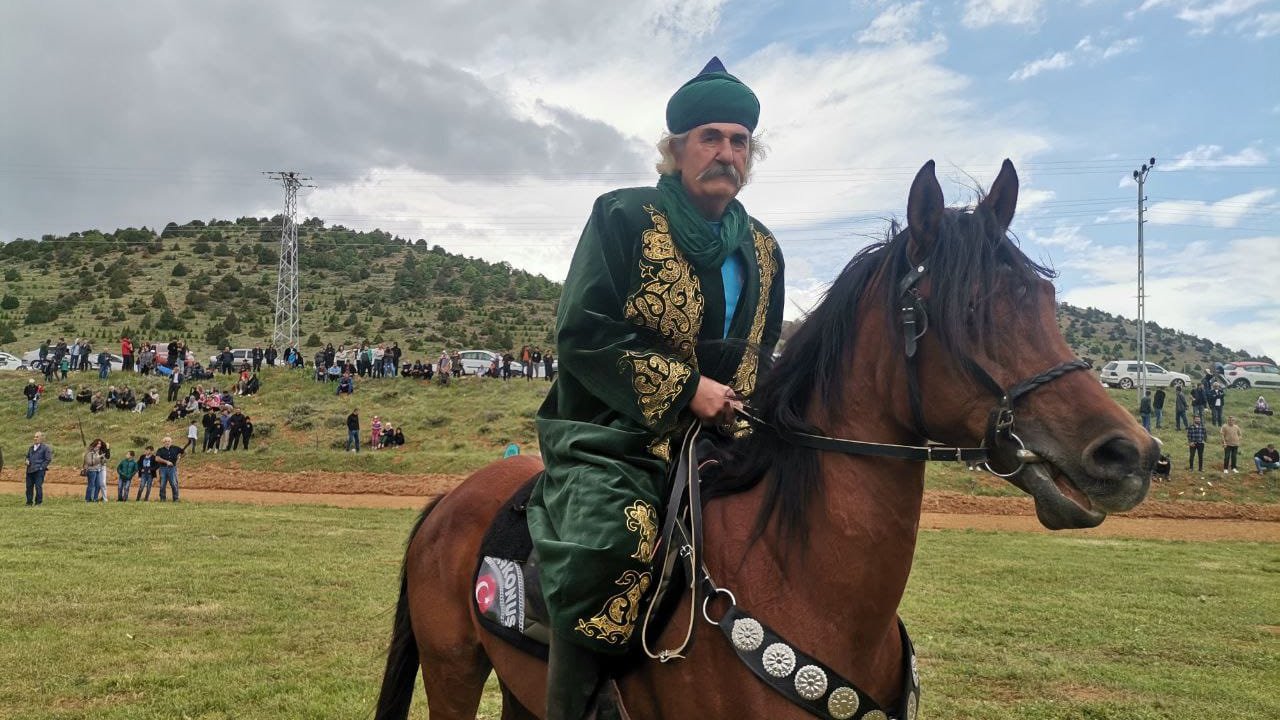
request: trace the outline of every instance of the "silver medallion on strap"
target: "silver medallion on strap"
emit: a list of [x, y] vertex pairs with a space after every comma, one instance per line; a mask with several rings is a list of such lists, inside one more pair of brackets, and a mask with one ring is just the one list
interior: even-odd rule
[[826, 673], [820, 668], [815, 665], [806, 665], [797, 672], [794, 680], [794, 684], [797, 694], [806, 700], [814, 701], [820, 698], [825, 694], [828, 683]]
[[796, 654], [788, 645], [778, 642], [772, 644], [765, 649], [762, 658], [762, 664], [767, 673], [775, 677], [786, 677], [795, 669]]
[[854, 716], [860, 704], [857, 692], [848, 687], [840, 687], [833, 691], [828, 699], [827, 706], [828, 713], [836, 720], [848, 720]]
[[746, 652], [755, 651], [761, 644], [764, 637], [763, 627], [758, 621], [752, 618], [740, 618], [734, 621], [731, 634], [732, 642], [737, 649]]

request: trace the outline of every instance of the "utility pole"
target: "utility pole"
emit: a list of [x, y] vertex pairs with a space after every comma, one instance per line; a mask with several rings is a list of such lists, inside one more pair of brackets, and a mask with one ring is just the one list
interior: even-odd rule
[[283, 353], [285, 349], [298, 343], [300, 330], [297, 229], [296, 224], [296, 195], [298, 187], [315, 187], [310, 178], [293, 171], [263, 172], [267, 177], [281, 181], [285, 189], [285, 202], [279, 256], [279, 263], [272, 343]]
[[1141, 166], [1140, 170], [1133, 170], [1133, 177], [1137, 184], [1138, 192], [1137, 239], [1138, 249], [1138, 311], [1139, 373], [1138, 394], [1139, 398], [1145, 397], [1147, 389], [1147, 378], [1145, 330], [1145, 278], [1143, 232], [1146, 199], [1144, 188], [1147, 176], [1156, 164], [1156, 159], [1152, 156], [1148, 163]]

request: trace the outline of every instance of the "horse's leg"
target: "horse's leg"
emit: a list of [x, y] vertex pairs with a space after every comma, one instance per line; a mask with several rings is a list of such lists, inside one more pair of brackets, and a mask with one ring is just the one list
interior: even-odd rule
[[513, 459], [483, 468], [443, 498], [412, 539], [405, 562], [410, 597], [412, 626], [418, 645], [422, 674], [432, 720], [458, 720], [474, 718], [492, 665], [480, 641], [471, 606], [473, 576], [483, 536], [505, 500], [541, 466], [535, 458]]

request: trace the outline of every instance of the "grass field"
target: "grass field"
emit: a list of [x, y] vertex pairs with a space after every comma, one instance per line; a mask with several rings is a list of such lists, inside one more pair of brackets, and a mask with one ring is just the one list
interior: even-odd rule
[[[6, 579], [0, 586], [0, 717], [15, 720], [221, 718], [368, 718], [380, 676], [403, 545], [413, 511], [185, 504], [90, 504], [56, 498], [37, 511], [10, 495], [0, 497], [0, 563]], [[1280, 677], [1280, 547], [1262, 544], [1097, 540], [1065, 534], [1001, 534], [935, 531], [923, 533], [903, 611], [920, 654], [926, 718], [1196, 720], [1206, 717], [1280, 717], [1274, 678]], [[496, 693], [488, 693], [481, 717], [497, 718]], [[420, 695], [414, 718], [427, 717]]]
[[[188, 467], [206, 472], [224, 466], [289, 472], [307, 470], [464, 474], [500, 457], [507, 444], [514, 441], [528, 453], [537, 450], [533, 417], [549, 386], [545, 380], [503, 382], [469, 376], [447, 387], [401, 378], [362, 381], [354, 398], [335, 396], [333, 384], [313, 382], [308, 371], [264, 370], [262, 392], [239, 401], [257, 425], [252, 451], [185, 458]], [[186, 422], [165, 422], [166, 411], [155, 409], [138, 415], [114, 410], [92, 415], [84, 405], [53, 400], [60, 385], [53, 385], [32, 421], [23, 420], [25, 405], [21, 392], [26, 373], [0, 374], [0, 409], [15, 421], [4, 425], [0, 446], [8, 468], [18, 466], [31, 431], [43, 429], [55, 451], [55, 465], [77, 466], [82, 452], [81, 436], [106, 438], [116, 452], [156, 444], [167, 432], [180, 444], [185, 436]], [[1252, 475], [1252, 454], [1267, 442], [1280, 442], [1280, 416], [1264, 417], [1251, 413], [1256, 393], [1234, 390], [1227, 395], [1227, 412], [1236, 414], [1246, 434], [1240, 457], [1241, 474], [1225, 478], [1220, 473], [1222, 453], [1212, 426], [1205, 454], [1206, 473], [1187, 473], [1185, 432], [1172, 430], [1173, 414], [1166, 416], [1166, 428], [1156, 432], [1174, 463], [1171, 482], [1152, 485], [1150, 499], [1280, 503], [1280, 487]], [[344, 453], [345, 419], [352, 406], [359, 406], [366, 442], [369, 424], [375, 414], [405, 430], [409, 444], [392, 453]], [[927, 487], [984, 495], [1021, 495], [1010, 483], [984, 473], [967, 472], [961, 464], [934, 463], [927, 470]], [[1137, 406], [1135, 391], [1107, 391], [1123, 407]], [[107, 382], [131, 382], [136, 391], [151, 385], [116, 372]], [[104, 388], [94, 373], [72, 374], [72, 380]], [[211, 384], [225, 385], [221, 375]]]

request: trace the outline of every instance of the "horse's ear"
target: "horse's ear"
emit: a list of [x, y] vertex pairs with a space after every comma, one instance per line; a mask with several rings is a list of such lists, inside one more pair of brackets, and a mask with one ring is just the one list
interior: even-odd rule
[[986, 207], [992, 210], [1002, 230], [1007, 230], [1012, 222], [1016, 207], [1019, 189], [1019, 182], [1015, 168], [1009, 159], [1005, 159], [997, 178], [981, 203], [981, 207]]
[[933, 160], [928, 160], [917, 173], [910, 190], [907, 207], [907, 222], [911, 240], [908, 249], [908, 256], [913, 263], [922, 261], [932, 254], [945, 204], [943, 194], [935, 174], [935, 164]]

